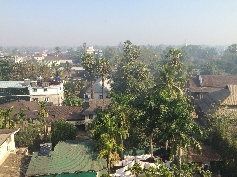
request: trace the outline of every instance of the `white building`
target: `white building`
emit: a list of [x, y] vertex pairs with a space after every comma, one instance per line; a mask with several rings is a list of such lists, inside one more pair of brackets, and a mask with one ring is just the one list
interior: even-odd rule
[[6, 159], [10, 152], [15, 151], [16, 147], [15, 149], [15, 142], [14, 137], [15, 133], [16, 133], [20, 130], [18, 129], [0, 129], [0, 166], [2, 162]]
[[[42, 101], [51, 102], [55, 105], [61, 106], [63, 102], [64, 96], [64, 94], [63, 83], [59, 82], [56, 84], [52, 84], [49, 82], [43, 82], [42, 85], [40, 85], [35, 82], [35, 84], [31, 84], [31, 87], [29, 87], [30, 101]], [[33, 82], [34, 81], [30, 82], [33, 83]]]
[[4, 103], [4, 98], [6, 103], [7, 102], [16, 100], [37, 101], [41, 101], [52, 102], [54, 105], [61, 106], [64, 98], [64, 94], [63, 83], [59, 81], [43, 82], [26, 80], [24, 81], [0, 81], [0, 99], [1, 103]]
[[[100, 77], [94, 84], [94, 99], [102, 99], [102, 80]], [[104, 91], [103, 95], [104, 99], [107, 98], [108, 94], [111, 89], [111, 87], [108, 79], [105, 79], [104, 82], [104, 88], [103, 93]], [[89, 87], [86, 91], [85, 98], [89, 98], [90, 100], [91, 96], [91, 88]]]

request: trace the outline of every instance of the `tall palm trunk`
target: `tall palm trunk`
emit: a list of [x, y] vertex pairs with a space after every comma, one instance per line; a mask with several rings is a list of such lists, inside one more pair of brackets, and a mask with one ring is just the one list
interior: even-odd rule
[[150, 149], [151, 157], [153, 157], [153, 140], [152, 142], [153, 138], [153, 131], [150, 135]]
[[110, 162], [110, 152], [109, 150], [107, 157], [107, 162], [108, 174], [110, 174], [110, 165], [111, 167]]
[[94, 99], [94, 87], [92, 74], [91, 76], [91, 99]]
[[[121, 159], [124, 160], [124, 153], [122, 149], [121, 154]], [[121, 139], [121, 143], [122, 147], [124, 147], [124, 143], [122, 137]]]
[[104, 77], [102, 75], [102, 99], [104, 99]]
[[168, 142], [170, 141], [166, 140], [165, 145], [165, 160], [168, 160]]
[[3, 122], [3, 128], [6, 129], [7, 121], [7, 119], [4, 115], [4, 122], [3, 120], [4, 124]]
[[181, 167], [182, 160], [181, 156], [182, 158], [182, 148], [180, 146], [178, 151], [179, 161], [179, 167]]

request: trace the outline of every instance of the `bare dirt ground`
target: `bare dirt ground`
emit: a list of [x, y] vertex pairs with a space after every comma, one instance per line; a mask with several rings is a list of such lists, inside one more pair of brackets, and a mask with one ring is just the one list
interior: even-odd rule
[[0, 177], [24, 177], [30, 160], [31, 156], [25, 155], [25, 149], [23, 148], [16, 150], [16, 153], [10, 153], [8, 157], [6, 159], [2, 164], [0, 167]]

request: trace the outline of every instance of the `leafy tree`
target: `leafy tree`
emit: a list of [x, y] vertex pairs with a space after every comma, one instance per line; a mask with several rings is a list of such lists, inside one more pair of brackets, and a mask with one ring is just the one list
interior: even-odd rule
[[11, 115], [14, 108], [13, 106], [10, 108], [5, 110], [1, 108], [0, 109], [0, 120], [2, 128], [6, 129], [7, 128], [13, 128], [15, 127], [15, 123], [14, 120], [11, 120]]
[[25, 112], [26, 109], [24, 109], [20, 108], [19, 112], [17, 114], [17, 123], [20, 123], [20, 128], [23, 129], [24, 129], [24, 121], [26, 121], [26, 117]]
[[76, 88], [76, 86], [73, 82], [69, 81], [64, 84], [65, 97], [66, 97], [72, 94], [75, 94]]
[[211, 61], [213, 62], [208, 62], [204, 67], [201, 73], [201, 74], [210, 75], [217, 75], [221, 74], [221, 72], [219, 68], [218, 67], [215, 62]]
[[141, 47], [140, 50], [141, 52], [139, 57], [139, 61], [140, 61], [147, 65], [149, 69], [153, 70], [154, 71], [155, 69], [156, 71], [159, 66], [161, 59], [161, 57], [160, 52], [154, 49], [145, 47]]
[[83, 104], [83, 100], [81, 99], [77, 96], [73, 94], [71, 94], [65, 98], [64, 103], [66, 106], [82, 106]]
[[15, 63], [12, 67], [12, 71], [9, 75], [9, 80], [25, 80], [23, 79], [37, 80], [37, 77], [40, 76], [46, 81], [49, 81], [51, 76], [54, 76], [55, 74], [54, 70], [52, 70], [46, 65], [41, 65], [37, 63], [34, 63], [23, 62], [19, 63]]
[[12, 65], [13, 65], [11, 61], [8, 59], [0, 59], [0, 69], [1, 67], [0, 74], [0, 80], [10, 80], [10, 77], [9, 76], [13, 69]]
[[102, 81], [102, 99], [104, 99], [104, 82], [106, 77], [111, 73], [111, 69], [110, 65], [109, 60], [108, 60], [105, 58], [98, 58], [97, 60], [97, 64], [96, 68], [97, 74], [101, 77]]
[[138, 59], [140, 55], [139, 47], [134, 45], [129, 41], [125, 41], [127, 42], [124, 42], [123, 55], [121, 62], [118, 67], [116, 72], [112, 74], [112, 81], [111, 85], [112, 89], [115, 93], [120, 93], [133, 94], [135, 95], [153, 86], [153, 82], [152, 77], [149, 70], [146, 65], [138, 61]]
[[[236, 131], [237, 119], [236, 121], [237, 110], [226, 107], [227, 106], [219, 107], [213, 105], [213, 107], [210, 111], [210, 112], [206, 114], [207, 118], [207, 124], [210, 129], [210, 142], [212, 146], [222, 158], [223, 160], [223, 168], [221, 169], [223, 173], [224, 174], [228, 176], [236, 176], [237, 174], [237, 166], [236, 162], [237, 158], [237, 146], [236, 142], [237, 140], [236, 135]], [[222, 150], [225, 149], [224, 151]]]
[[172, 92], [175, 97], [177, 93], [182, 95], [183, 93], [181, 89], [183, 87], [186, 85], [186, 74], [184, 70], [183, 71], [183, 66], [182, 59], [183, 61], [182, 54], [182, 50], [170, 47], [166, 49], [166, 50], [164, 53], [163, 63], [159, 71], [159, 75], [157, 79], [157, 83], [161, 89], [166, 89], [171, 91]]
[[135, 102], [135, 107], [139, 110], [140, 110], [139, 118], [138, 119], [134, 121], [134, 124], [139, 127], [145, 127], [144, 131], [147, 137], [149, 137], [150, 153], [153, 158], [153, 140], [154, 134], [158, 131], [160, 126], [161, 126], [160, 120], [163, 113], [164, 107], [162, 102], [162, 98], [161, 91], [157, 90], [155, 87], [137, 97], [136, 101]]
[[117, 152], [123, 150], [123, 147], [117, 141], [117, 139], [121, 133], [119, 132], [121, 131], [118, 126], [118, 122], [119, 123], [114, 115], [111, 115], [111, 113], [110, 109], [106, 109], [104, 110], [98, 110], [97, 115], [97, 116], [92, 123], [91, 127], [92, 129], [92, 134], [93, 138], [96, 142], [96, 147], [99, 152], [98, 158], [100, 158], [107, 157], [107, 161], [108, 173], [110, 173], [111, 163], [111, 161], [117, 161], [118, 159]]
[[59, 121], [52, 122], [51, 139], [54, 147], [59, 141], [74, 140], [75, 140], [77, 135], [77, 127], [75, 125], [68, 123], [64, 120], [57, 120]]
[[91, 86], [91, 98], [94, 99], [94, 93], [93, 78], [95, 74], [96, 66], [96, 60], [93, 54], [84, 53], [82, 56], [82, 64], [83, 68], [87, 71], [85, 72], [88, 72], [90, 76]]
[[58, 56], [61, 54], [61, 50], [60, 47], [56, 46], [54, 49], [55, 51], [55, 55]]
[[117, 51], [116, 47], [107, 46], [103, 51], [103, 56], [110, 61], [110, 62], [113, 66], [117, 64], [117, 60], [119, 56], [118, 49]]
[[46, 110], [46, 106], [47, 102], [43, 101], [38, 101], [37, 103], [40, 107], [41, 108], [39, 112], [38, 111], [38, 115], [39, 127], [40, 131], [39, 133], [44, 135], [45, 137], [46, 135], [46, 123], [47, 125], [46, 121], [45, 117], [46, 118], [48, 114]]
[[78, 95], [77, 94], [82, 92], [84, 88], [86, 88], [87, 85], [85, 81], [83, 80], [78, 80], [74, 81], [67, 81], [64, 85], [64, 90], [65, 98], [66, 98], [72, 94], [74, 95]]
[[20, 129], [18, 133], [15, 137], [16, 143], [21, 147], [28, 147], [33, 148], [34, 146], [34, 144], [35, 140], [39, 139], [39, 133], [38, 128], [39, 130], [40, 126], [39, 122], [34, 123], [36, 124], [27, 124], [29, 125], [24, 128], [25, 129]]
[[227, 47], [229, 48], [227, 50], [231, 53], [237, 53], [237, 44], [233, 44]]
[[190, 145], [191, 146], [198, 150], [199, 154], [201, 152], [201, 148], [200, 144], [196, 139], [197, 135], [201, 136], [203, 135], [203, 131], [202, 130], [198, 125], [198, 124], [193, 121], [192, 117], [192, 113], [193, 109], [190, 103], [189, 98], [184, 97], [180, 97], [176, 98], [172, 98], [167, 102], [166, 106], [166, 110], [163, 115], [162, 120], [161, 118], [162, 125], [160, 128], [160, 134], [157, 136], [162, 140], [168, 142], [170, 142], [172, 151], [170, 152], [175, 155], [178, 154], [181, 159], [182, 154], [182, 150], [183, 148], [187, 149]]
[[143, 170], [139, 163], [136, 163], [129, 169], [133, 175], [137, 175], [135, 176], [138, 177], [139, 174], [143, 173]]
[[[119, 138], [121, 142], [121, 145], [124, 149], [124, 140], [125, 140], [129, 137], [130, 123], [131, 119], [129, 118], [132, 116], [134, 116], [134, 110], [132, 106], [130, 104], [134, 99], [135, 98], [131, 95], [127, 95], [121, 94], [110, 93], [110, 97], [112, 101], [111, 106], [109, 109], [111, 116], [114, 116], [115, 120], [116, 118], [118, 129], [120, 130], [118, 133]], [[123, 150], [121, 154], [122, 156], [122, 160], [123, 158]]]

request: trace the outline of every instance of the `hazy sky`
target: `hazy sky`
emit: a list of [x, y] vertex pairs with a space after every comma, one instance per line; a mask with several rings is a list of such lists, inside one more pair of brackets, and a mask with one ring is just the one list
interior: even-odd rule
[[137, 45], [144, 45], [148, 44], [157, 45], [162, 44], [171, 45], [169, 44], [177, 45], [184, 44], [186, 39], [188, 44], [195, 44], [199, 45], [203, 44], [212, 45], [230, 45], [237, 42], [237, 0], [0, 0], [0, 45], [3, 46], [51, 46], [80, 46], [85, 42], [90, 45], [116, 45], [120, 42], [128, 40]]

